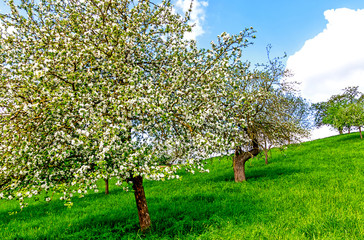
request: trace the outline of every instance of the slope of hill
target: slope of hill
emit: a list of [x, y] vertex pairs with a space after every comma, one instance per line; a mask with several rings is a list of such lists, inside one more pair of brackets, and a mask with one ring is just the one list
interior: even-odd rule
[[264, 159], [257, 157], [247, 163], [247, 171], [248, 182], [242, 183], [233, 182], [232, 158], [215, 158], [207, 161], [211, 173], [197, 173], [193, 175], [182, 173], [182, 180], [174, 180], [163, 182], [145, 182], [145, 189], [153, 226], [150, 232], [145, 235], [138, 232], [138, 218], [133, 194], [124, 192], [111, 184], [110, 194], [106, 196], [102, 192], [88, 195], [81, 199], [75, 198], [73, 208], [65, 208], [62, 201], [44, 202], [33, 202], [21, 212], [15, 213], [20, 208], [16, 202], [0, 200], [0, 239], [331, 239], [364, 239], [364, 140], [361, 140], [358, 133], [353, 134], [332, 137], [290, 146], [285, 150], [274, 149], [268, 166], [264, 164]]

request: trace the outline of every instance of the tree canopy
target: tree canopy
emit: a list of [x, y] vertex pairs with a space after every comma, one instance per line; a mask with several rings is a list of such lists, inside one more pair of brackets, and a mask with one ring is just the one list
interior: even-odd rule
[[305, 133], [300, 116], [300, 99], [291, 94], [292, 90], [280, 81], [284, 73], [284, 68], [272, 60], [263, 68], [251, 68], [249, 63], [241, 61], [242, 49], [251, 44], [251, 39], [255, 38], [253, 28], [248, 28], [235, 35], [222, 33], [209, 49], [199, 49], [194, 41], [184, 39], [185, 34], [190, 31], [189, 12], [184, 16], [175, 13], [169, 0], [164, 0], [157, 4], [147, 0], [94, 0], [90, 1], [74, 0], [63, 1], [53, 0], [41, 0], [36, 3], [30, 0], [22, 0], [19, 6], [9, 0], [10, 14], [1, 14], [0, 68], [0, 130], [0, 184], [1, 198], [18, 199], [23, 207], [24, 200], [45, 192], [45, 200], [51, 200], [54, 192], [62, 192], [61, 200], [69, 204], [73, 195], [97, 189], [96, 183], [99, 179], [118, 178], [117, 184], [129, 183], [133, 185], [142, 231], [151, 226], [143, 186], [143, 179], [162, 180], [178, 177], [176, 173], [178, 166], [161, 166], [167, 160], [186, 164], [188, 169], [204, 171], [203, 160], [212, 153], [236, 149], [235, 160], [244, 155], [244, 161], [235, 165], [243, 168], [246, 160], [260, 151], [263, 135], [276, 142], [287, 141]]
[[[3, 110], [0, 122], [1, 156], [0, 183], [1, 197], [9, 199], [16, 198], [21, 202], [44, 191], [48, 193], [46, 200], [51, 200], [53, 191], [63, 192], [61, 199], [69, 201], [74, 193], [85, 193], [91, 189], [97, 190], [96, 180], [115, 176], [119, 182], [133, 182], [137, 202], [145, 197], [141, 188], [143, 178], [161, 180], [174, 177], [175, 167], [160, 168], [160, 160], [168, 156], [175, 159], [182, 159], [191, 166], [203, 170], [201, 160], [214, 150], [211, 146], [226, 145], [222, 138], [208, 130], [206, 119], [224, 118], [220, 105], [216, 104], [224, 93], [224, 80], [230, 63], [241, 57], [241, 49], [249, 45], [254, 32], [251, 28], [231, 36], [225, 33], [219, 36], [217, 43], [212, 43], [211, 49], [197, 49], [195, 41], [184, 40], [184, 34], [192, 29], [188, 24], [189, 12], [183, 17], [175, 13], [169, 1], [154, 4], [150, 1], [113, 0], [109, 1], [66, 1], [42, 0], [38, 2], [23, 0], [18, 7], [13, 1], [7, 1], [11, 9], [11, 14], [1, 14], [1, 30], [0, 51], [1, 73], [0, 105]], [[142, 229], [151, 226], [147, 208], [141, 223]], [[227, 127], [223, 125], [214, 125], [214, 129]]]

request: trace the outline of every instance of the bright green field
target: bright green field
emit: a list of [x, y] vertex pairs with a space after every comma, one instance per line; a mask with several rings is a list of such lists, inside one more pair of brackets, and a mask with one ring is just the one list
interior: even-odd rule
[[106, 196], [102, 192], [88, 195], [81, 199], [75, 198], [73, 208], [64, 207], [62, 201], [44, 202], [35, 202], [18, 214], [8, 214], [19, 210], [19, 205], [12, 201], [0, 201], [0, 239], [255, 239], [364, 239], [364, 140], [361, 140], [358, 133], [348, 135], [338, 136], [292, 146], [283, 152], [274, 149], [269, 165], [265, 166], [263, 158], [256, 158], [247, 163], [247, 172], [248, 182], [236, 184], [233, 180], [232, 159], [213, 159], [209, 165], [210, 173], [182, 174], [182, 180], [177, 180], [162, 182], [145, 182], [146, 195], [153, 226], [149, 234], [143, 235], [138, 231], [138, 217], [133, 194], [124, 192], [112, 185], [110, 195]]

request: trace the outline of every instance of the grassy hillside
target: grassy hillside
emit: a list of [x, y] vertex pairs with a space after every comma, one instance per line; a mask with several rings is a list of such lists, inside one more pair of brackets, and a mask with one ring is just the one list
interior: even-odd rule
[[151, 232], [145, 235], [138, 232], [138, 217], [133, 194], [124, 192], [112, 185], [109, 196], [100, 193], [91, 194], [81, 199], [74, 199], [74, 206], [70, 209], [63, 206], [63, 201], [54, 201], [50, 203], [36, 202], [17, 214], [11, 214], [20, 209], [16, 202], [0, 201], [0, 239], [331, 239], [364, 239], [364, 140], [361, 140], [357, 132], [349, 135], [337, 136], [291, 146], [283, 152], [274, 149], [270, 163], [266, 166], [263, 158], [256, 158], [247, 163], [247, 171], [248, 183], [234, 183], [231, 159], [211, 159], [209, 165], [210, 173], [182, 174], [182, 180], [177, 180], [162, 182], [145, 182], [145, 189], [153, 226]]

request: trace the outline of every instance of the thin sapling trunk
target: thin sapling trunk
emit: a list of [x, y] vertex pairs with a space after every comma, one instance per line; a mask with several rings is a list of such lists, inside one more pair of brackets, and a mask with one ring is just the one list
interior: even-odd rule
[[109, 183], [108, 178], [106, 178], [104, 179], [105, 183], [105, 194], [108, 195], [109, 193]]
[[361, 140], [363, 138], [361, 128], [360, 126], [359, 129]]
[[265, 141], [264, 149], [263, 149], [265, 157], [265, 164], [268, 165], [268, 156], [269, 158], [268, 154], [272, 146], [273, 145], [269, 145], [269, 147]]

